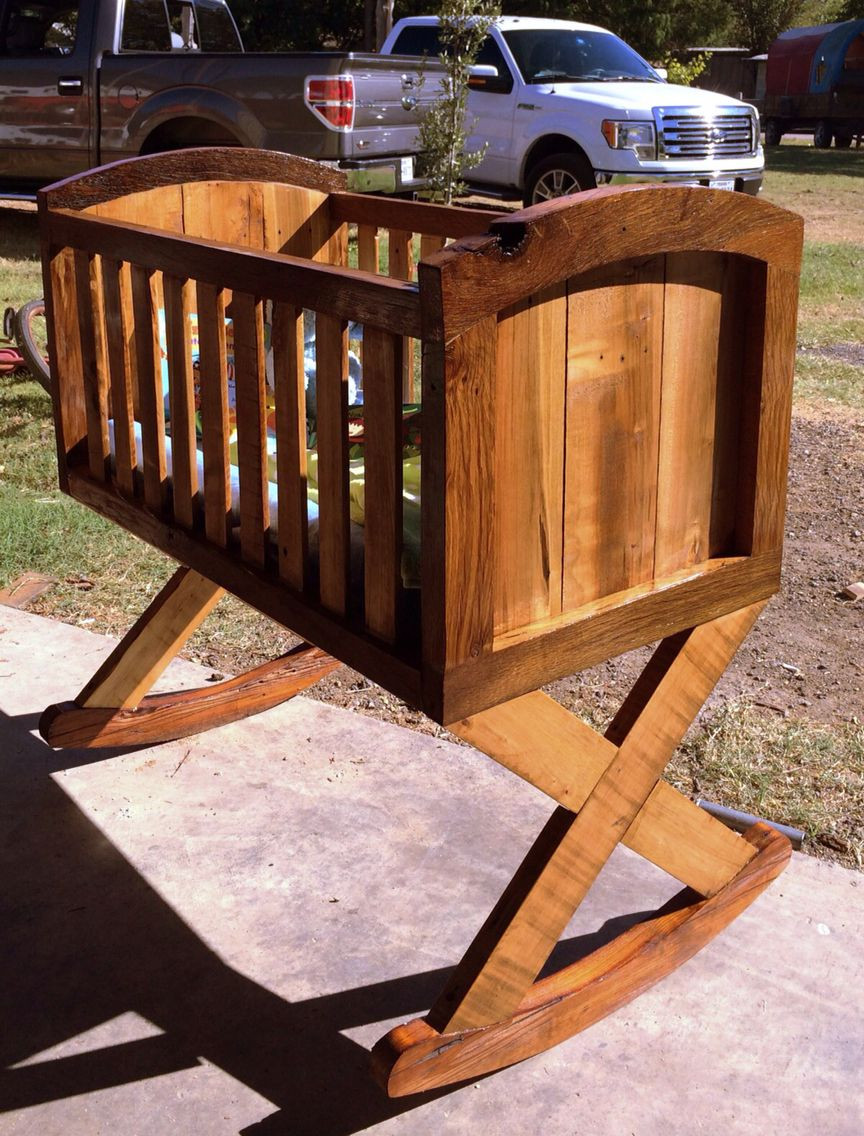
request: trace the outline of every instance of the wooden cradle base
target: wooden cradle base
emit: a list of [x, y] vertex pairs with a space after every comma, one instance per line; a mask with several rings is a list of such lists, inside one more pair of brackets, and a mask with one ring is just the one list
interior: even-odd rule
[[[759, 602], [663, 640], [603, 736], [540, 691], [524, 695], [449, 725], [451, 730], [554, 799], [559, 804], [427, 1016], [391, 1030], [373, 1049], [373, 1073], [391, 1096], [403, 1096], [485, 1074], [545, 1050], [607, 1015], [686, 961], [742, 911], [784, 869], [792, 850], [787, 838], [758, 823], [742, 839], [661, 780], [663, 769], [764, 605]], [[269, 708], [314, 683], [339, 664], [319, 649], [304, 644], [277, 660], [209, 688], [145, 697], [145, 693], [222, 595], [222, 590], [197, 572], [181, 567], [74, 702], [48, 707], [39, 728], [51, 746], [144, 745], [186, 735]], [[685, 884], [685, 889], [662, 910], [570, 966], [536, 981], [574, 912], [620, 841]]]

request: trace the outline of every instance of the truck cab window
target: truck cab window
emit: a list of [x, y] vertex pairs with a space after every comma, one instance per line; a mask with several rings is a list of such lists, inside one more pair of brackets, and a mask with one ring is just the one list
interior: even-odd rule
[[171, 45], [174, 50], [194, 51], [200, 49], [200, 37], [197, 31], [193, 4], [184, 0], [167, 0], [167, 6], [171, 37]]
[[10, 7], [2, 36], [2, 53], [15, 57], [40, 56], [60, 56], [70, 54], [75, 46], [77, 27], [78, 5], [62, 0], [62, 3], [52, 3], [18, 4]]
[[[478, 77], [469, 79], [469, 87], [473, 90], [480, 90], [497, 93], [507, 93], [513, 88], [513, 78], [502, 52], [492, 38], [487, 36], [482, 43], [475, 62], [482, 65], [493, 66], [498, 70], [498, 77]], [[437, 26], [407, 26], [401, 33], [392, 48], [394, 54], [419, 55], [434, 58], [443, 53]]]
[[227, 6], [222, 0], [197, 0], [195, 5], [202, 50], [213, 52], [236, 52], [242, 49], [240, 37], [233, 19]]
[[124, 13], [121, 43], [121, 50], [133, 52], [168, 51], [172, 48], [165, 6], [163, 0], [127, 0]]

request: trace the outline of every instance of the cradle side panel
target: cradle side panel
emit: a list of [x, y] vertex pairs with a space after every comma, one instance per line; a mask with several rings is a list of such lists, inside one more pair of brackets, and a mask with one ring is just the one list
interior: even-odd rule
[[500, 313], [497, 331], [495, 417], [495, 607], [494, 630], [496, 634], [558, 613], [561, 609], [562, 530], [567, 302], [563, 283]]
[[657, 468], [660, 428], [660, 385], [663, 350], [664, 306], [664, 257], [658, 257], [598, 270], [570, 281], [567, 370], [567, 439], [563, 561], [563, 609], [567, 611], [651, 579], [654, 574], [654, 536], [657, 502]]

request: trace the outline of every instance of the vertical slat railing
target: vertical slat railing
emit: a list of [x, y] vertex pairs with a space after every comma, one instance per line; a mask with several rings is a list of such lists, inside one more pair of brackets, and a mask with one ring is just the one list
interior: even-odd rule
[[199, 341], [200, 395], [202, 431], [205, 517], [205, 531], [208, 538], [221, 547], [227, 546], [230, 531], [231, 497], [230, 479], [225, 308], [224, 289], [198, 281], [197, 286], [197, 306]]
[[109, 470], [110, 450], [108, 430], [107, 401], [108, 377], [98, 346], [97, 324], [101, 324], [102, 304], [96, 277], [97, 267], [95, 258], [77, 250], [74, 254], [75, 282], [78, 313], [87, 436], [88, 463], [91, 476], [101, 481], [106, 480]]
[[192, 342], [193, 285], [186, 279], [165, 275], [163, 279], [166, 348], [169, 376], [169, 399], [172, 466], [173, 502], [175, 520], [189, 530], [194, 527], [199, 483], [197, 463]]
[[133, 264], [131, 271], [139, 404], [142, 443], [144, 498], [148, 507], [161, 515], [165, 506], [168, 489], [165, 438], [164, 401], [161, 369], [158, 327], [158, 310], [160, 305], [159, 282], [155, 272]]
[[402, 413], [399, 377], [401, 373], [403, 339], [368, 325], [364, 331], [363, 350], [365, 465], [364, 569], [365, 619], [367, 629], [390, 643], [397, 638], [401, 576], [402, 532]]
[[240, 539], [242, 557], [255, 564], [264, 566], [270, 523], [266, 434], [266, 384], [263, 305], [262, 300], [247, 293], [234, 292], [231, 309], [233, 321], [236, 394], [237, 444], [239, 475]]
[[102, 282], [104, 305], [106, 352], [110, 382], [111, 405], [114, 429], [114, 455], [115, 481], [121, 492], [130, 497], [135, 494], [135, 474], [138, 464], [134, 428], [133, 395], [129, 348], [129, 333], [127, 310], [123, 295], [127, 270], [122, 262], [102, 257]]
[[350, 530], [348, 482], [347, 352], [347, 321], [316, 311], [316, 368], [319, 506], [319, 550], [320, 596], [322, 605], [341, 616], [347, 613], [349, 586]]
[[271, 340], [273, 352], [278, 504], [278, 561], [280, 578], [297, 591], [305, 589], [308, 583], [307, 439], [305, 406], [302, 309], [286, 303], [275, 303], [273, 310]]

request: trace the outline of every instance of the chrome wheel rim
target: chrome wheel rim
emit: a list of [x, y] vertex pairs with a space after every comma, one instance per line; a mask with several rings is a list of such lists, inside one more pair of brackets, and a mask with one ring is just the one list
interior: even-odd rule
[[558, 168], [548, 171], [537, 182], [534, 189], [532, 203], [535, 203], [572, 194], [580, 191], [580, 186], [574, 175], [566, 170]]

